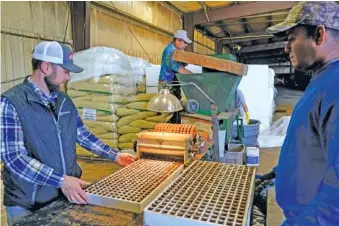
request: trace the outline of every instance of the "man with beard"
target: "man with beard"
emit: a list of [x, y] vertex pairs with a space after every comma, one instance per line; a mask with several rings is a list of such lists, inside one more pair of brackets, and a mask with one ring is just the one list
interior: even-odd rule
[[268, 28], [268, 31], [278, 36], [287, 36], [287, 43], [284, 49], [289, 55], [292, 66], [297, 69], [306, 71], [313, 70], [313, 76], [303, 96], [295, 107], [280, 155], [278, 165], [268, 178], [276, 175], [276, 198], [279, 205], [282, 209], [286, 218], [283, 225], [327, 225], [339, 225], [339, 104], [339, 5], [335, 2], [329, 1], [325, 2], [299, 2], [292, 8], [284, 22]]
[[103, 143], [87, 130], [70, 98], [64, 93], [59, 90], [61, 85], [70, 79], [70, 72], [79, 73], [84, 70], [73, 64], [72, 51], [66, 46], [57, 42], [41, 42], [35, 47], [32, 57], [32, 63], [33, 71], [32, 75], [26, 77], [22, 84], [17, 85], [1, 95], [1, 159], [4, 165], [2, 174], [4, 186], [4, 203], [7, 212], [9, 226], [21, 218], [57, 199], [64, 195], [70, 202], [78, 204], [87, 204], [87, 196], [82, 187], [90, 184], [80, 179], [82, 171], [78, 164], [75, 150], [77, 143], [86, 149], [104, 158], [110, 159], [123, 166], [129, 165], [135, 160], [133, 156], [128, 154], [123, 154]]

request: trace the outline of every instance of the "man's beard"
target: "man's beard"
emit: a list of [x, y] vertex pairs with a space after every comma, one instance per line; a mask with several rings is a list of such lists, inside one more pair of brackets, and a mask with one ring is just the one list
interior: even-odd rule
[[51, 75], [47, 76], [44, 77], [44, 80], [48, 88], [51, 92], [59, 91], [60, 90], [60, 86], [53, 83], [52, 78], [55, 78], [56, 75], [54, 71]]

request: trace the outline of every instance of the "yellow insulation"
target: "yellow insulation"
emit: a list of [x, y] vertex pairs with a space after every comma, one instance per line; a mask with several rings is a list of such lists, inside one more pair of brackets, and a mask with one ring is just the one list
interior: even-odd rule
[[144, 120], [151, 122], [160, 123], [167, 122], [172, 118], [173, 114], [171, 113], [164, 113], [158, 116], [148, 117]]
[[98, 116], [96, 117], [96, 121], [112, 122], [116, 122], [120, 119], [119, 118], [117, 115], [113, 114], [111, 115], [102, 116]]
[[91, 99], [91, 95], [86, 95], [88, 96], [77, 97], [72, 99], [73, 102], [80, 101], [90, 101]]
[[74, 104], [79, 108], [88, 108], [95, 109], [112, 113], [113, 114], [115, 113], [116, 109], [120, 107], [121, 105], [106, 103], [102, 102], [84, 101], [79, 101], [73, 100]]
[[121, 134], [137, 133], [138, 133], [142, 130], [140, 128], [131, 126], [123, 126], [118, 128], [118, 133]]
[[120, 84], [126, 86], [135, 86], [134, 81], [129, 78], [131, 77], [126, 77], [114, 75], [104, 75], [106, 76], [101, 76], [97, 82], [95, 78], [88, 79], [88, 83], [95, 84]]
[[98, 135], [97, 136], [99, 139], [114, 140], [119, 138], [119, 134], [117, 133], [106, 133]]
[[136, 127], [143, 129], [154, 129], [157, 123], [150, 122], [143, 120], [137, 120], [132, 122], [128, 125]]
[[89, 99], [92, 101], [98, 102], [113, 103], [126, 103], [127, 101], [127, 97], [122, 95], [94, 95]]
[[145, 112], [140, 112], [136, 114], [127, 116], [120, 118], [120, 119], [117, 123], [117, 127], [119, 127], [130, 124], [133, 121], [147, 118], [158, 114], [155, 112], [143, 111]]
[[[128, 134], [125, 134], [119, 137], [119, 143], [126, 143], [131, 142], [133, 143], [135, 140], [137, 136], [137, 133], [132, 133]], [[134, 141], [132, 141], [133, 139]]]
[[148, 102], [133, 102], [131, 103], [126, 105], [127, 108], [132, 109], [143, 110], [147, 110]]
[[155, 94], [138, 94], [138, 95], [128, 98], [128, 102], [135, 102], [146, 101], [148, 102], [154, 95]]
[[117, 115], [121, 117], [126, 116], [133, 115], [139, 112], [140, 112], [140, 110], [130, 109], [125, 108], [121, 107], [122, 108], [118, 108], [116, 112]]
[[79, 91], [75, 90], [71, 90], [71, 89], [67, 91], [67, 94], [72, 98], [79, 97], [83, 97], [88, 95], [88, 93], [86, 92]]
[[97, 136], [98, 135], [104, 134], [108, 133], [108, 129], [107, 131], [105, 128], [93, 126], [94, 127], [88, 127], [90, 126], [86, 125], [87, 126], [89, 131], [95, 135]]
[[98, 84], [92, 83], [94, 84], [89, 83], [75, 82], [73, 83], [69, 83], [69, 86], [67, 86], [71, 89], [74, 89], [79, 91], [83, 91], [95, 93], [117, 94], [120, 95], [130, 95], [134, 94], [135, 88], [133, 87], [128, 87], [123, 85], [117, 84]]
[[135, 137], [131, 139], [130, 142], [134, 143], [137, 139], [137, 137]]
[[116, 123], [103, 122], [91, 120], [83, 120], [84, 124], [89, 127], [91, 128], [92, 127], [96, 127], [103, 128], [108, 131], [111, 132], [116, 132], [117, 130], [117, 128]]

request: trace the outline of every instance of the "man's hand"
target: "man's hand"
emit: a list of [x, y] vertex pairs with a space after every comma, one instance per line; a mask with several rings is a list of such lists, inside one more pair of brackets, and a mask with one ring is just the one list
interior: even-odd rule
[[116, 163], [122, 166], [126, 166], [129, 165], [135, 161], [135, 157], [133, 155], [126, 153], [118, 153], [116, 160]]
[[89, 185], [90, 185], [90, 183], [79, 179], [75, 177], [65, 175], [64, 178], [64, 180], [61, 186], [61, 189], [63, 193], [71, 203], [82, 204], [87, 204], [87, 196], [83, 188]]
[[274, 170], [272, 170], [272, 171], [261, 176], [259, 177], [261, 178], [256, 179], [255, 182], [256, 186], [257, 186], [265, 181], [266, 181], [270, 180], [275, 179], [276, 176]]

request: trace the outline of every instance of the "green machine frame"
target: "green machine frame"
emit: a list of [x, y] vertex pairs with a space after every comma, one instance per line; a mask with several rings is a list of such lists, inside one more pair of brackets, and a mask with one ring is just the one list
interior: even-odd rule
[[[204, 68], [202, 73], [195, 73], [190, 75], [184, 74], [176, 74], [178, 81], [187, 83], [192, 82], [202, 89], [215, 103], [218, 109], [218, 117], [220, 128], [220, 130], [226, 130], [226, 136], [225, 140], [228, 144], [232, 137], [232, 130], [234, 121], [237, 121], [238, 138], [241, 144], [242, 142], [243, 121], [239, 117], [239, 109], [236, 108], [236, 92], [242, 77], [232, 74], [224, 72], [216, 71]], [[196, 114], [208, 116], [212, 116], [211, 107], [211, 102], [198, 90], [192, 86], [181, 86], [187, 99], [193, 99], [199, 102], [200, 107]], [[234, 55], [225, 54], [225, 55], [220, 54], [218, 55], [214, 55], [214, 57], [235, 61], [235, 57], [231, 57]]]

